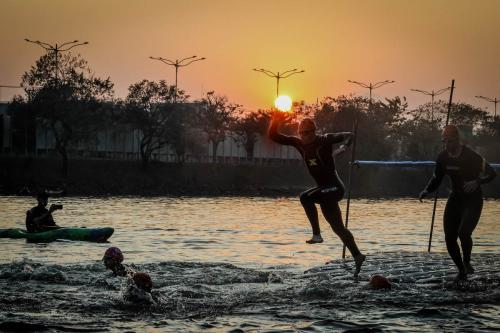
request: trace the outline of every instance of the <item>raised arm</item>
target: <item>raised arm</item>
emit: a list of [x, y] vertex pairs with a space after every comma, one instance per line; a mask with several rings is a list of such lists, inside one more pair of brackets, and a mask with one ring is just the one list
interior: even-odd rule
[[280, 133], [279, 134], [278, 127], [281, 122], [283, 118], [284, 117], [278, 114], [275, 114], [272, 119], [271, 122], [268, 132], [268, 135], [270, 139], [278, 143], [285, 145], [289, 145], [296, 146], [300, 143], [300, 139], [296, 137], [284, 135]]

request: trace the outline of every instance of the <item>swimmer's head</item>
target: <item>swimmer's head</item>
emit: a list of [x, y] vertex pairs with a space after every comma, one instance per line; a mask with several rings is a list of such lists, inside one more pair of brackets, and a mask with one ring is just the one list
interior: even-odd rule
[[134, 274], [132, 278], [137, 287], [142, 290], [147, 292], [151, 292], [153, 285], [151, 277], [146, 273], [140, 272], [138, 272]]
[[106, 250], [104, 255], [102, 259], [107, 269], [110, 269], [114, 271], [115, 268], [123, 262], [124, 258], [122, 252], [119, 248], [115, 247], [111, 247]]

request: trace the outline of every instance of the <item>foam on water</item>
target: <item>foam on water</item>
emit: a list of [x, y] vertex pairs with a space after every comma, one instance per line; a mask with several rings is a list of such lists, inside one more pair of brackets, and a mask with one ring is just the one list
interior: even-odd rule
[[[500, 329], [498, 321], [500, 314], [500, 256], [496, 254], [476, 254], [473, 259], [476, 272], [468, 281], [457, 285], [451, 282], [455, 272], [451, 262], [444, 253], [433, 254], [409, 252], [395, 252], [370, 255], [358, 280], [352, 278], [352, 262], [339, 260], [330, 264], [306, 270], [268, 268], [259, 270], [239, 267], [223, 263], [164, 262], [135, 265], [136, 269], [150, 273], [155, 286], [151, 295], [138, 290], [128, 279], [111, 276], [100, 262], [89, 264], [46, 264], [25, 260], [0, 265], [0, 330], [95, 331], [144, 331], [154, 328], [161, 331], [252, 332], [267, 330], [275, 332], [312, 331], [316, 332], [361, 330], [370, 331], [416, 331], [464, 329], [489, 330]], [[372, 274], [384, 274], [394, 283], [392, 290], [372, 290], [367, 281]]]
[[[418, 252], [426, 249], [432, 202], [422, 203], [412, 199], [392, 200], [352, 200], [350, 226], [361, 250], [369, 256], [358, 281], [352, 278], [353, 262], [340, 260], [342, 245], [324, 220], [320, 221], [325, 242], [319, 245], [307, 245], [304, 241], [310, 237], [310, 227], [297, 198], [159, 198], [60, 198], [65, 209], [54, 214], [58, 223], [65, 226], [110, 226], [116, 230], [109, 243], [101, 244], [71, 241], [37, 244], [14, 239], [2, 239], [0, 255], [0, 331], [145, 332], [278, 332], [477, 331], [499, 330], [500, 232], [498, 225], [500, 201], [486, 200], [480, 222], [474, 233], [473, 264], [476, 270], [469, 282], [456, 285], [451, 283], [456, 271], [446, 252], [441, 224], [437, 219], [432, 254]], [[153, 293], [147, 294], [135, 288], [128, 279], [112, 277], [99, 260], [108, 246], [119, 246], [124, 252], [126, 264], [151, 275], [154, 285]], [[0, 228], [21, 227], [26, 210], [34, 204], [31, 198], [0, 197]], [[391, 290], [372, 290], [367, 282], [373, 273], [389, 277], [394, 286]], [[437, 216], [442, 216], [445, 201], [438, 200]], [[333, 264], [317, 266], [333, 258]]]

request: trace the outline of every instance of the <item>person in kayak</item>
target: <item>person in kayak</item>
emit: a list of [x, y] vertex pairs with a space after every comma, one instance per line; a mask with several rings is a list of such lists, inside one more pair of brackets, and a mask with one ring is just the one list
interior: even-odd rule
[[34, 207], [29, 210], [26, 215], [26, 228], [28, 233], [41, 232], [51, 230], [56, 228], [60, 228], [55, 222], [53, 218], [52, 214], [55, 210], [62, 209], [62, 205], [52, 204], [49, 209], [45, 209], [48, 203], [48, 195], [45, 191], [37, 193], [37, 200], [38, 204]]
[[[344, 186], [336, 171], [334, 156], [343, 153], [351, 142], [352, 136], [351, 132], [337, 133], [331, 133], [320, 135], [316, 133], [316, 126], [313, 120], [309, 118], [303, 119], [299, 125], [299, 137], [284, 135], [278, 132], [278, 126], [284, 119], [286, 115], [282, 112], [275, 112], [273, 116], [269, 130], [270, 139], [280, 144], [293, 146], [298, 150], [305, 162], [309, 172], [316, 182], [317, 186], [303, 192], [300, 196], [300, 201], [312, 227], [313, 235], [311, 239], [306, 241], [308, 244], [323, 243], [318, 218], [318, 212], [315, 204], [319, 204], [323, 214], [333, 230], [346, 246], [354, 258], [356, 267], [354, 275], [357, 276], [366, 257], [359, 250], [352, 234], [344, 225], [340, 208], [338, 203], [344, 196]], [[342, 143], [338, 149], [333, 152], [332, 145]]]
[[[445, 175], [448, 175], [451, 181], [452, 189], [445, 208], [443, 219], [446, 246], [449, 254], [459, 271], [454, 281], [465, 280], [468, 274], [472, 274], [474, 270], [470, 262], [473, 243], [471, 236], [478, 223], [482, 211], [483, 201], [481, 185], [492, 181], [496, 175], [494, 170], [483, 157], [461, 142], [459, 132], [456, 126], [447, 124], [442, 133], [442, 139], [445, 144], [445, 148], [437, 157], [434, 174], [425, 189], [421, 192], [419, 197], [420, 201], [430, 193], [434, 192], [440, 185]], [[463, 256], [462, 258], [457, 240], [460, 237]]]

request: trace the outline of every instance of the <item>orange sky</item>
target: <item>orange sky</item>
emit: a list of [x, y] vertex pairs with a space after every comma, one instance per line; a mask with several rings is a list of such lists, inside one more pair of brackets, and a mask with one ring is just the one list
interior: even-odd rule
[[[348, 83], [347, 79], [373, 82], [391, 79], [397, 82], [374, 91], [374, 97], [405, 95], [412, 106], [428, 100], [408, 90], [412, 88], [431, 90], [448, 86], [452, 78], [456, 79], [455, 100], [467, 102], [493, 110], [492, 105], [477, 99], [473, 95], [483, 95], [500, 98], [500, 0], [327, 0], [323, 1], [221, 0], [132, 1], [124, 0], [1, 0], [0, 5], [0, 58], [0, 84], [19, 84], [21, 74], [44, 52], [40, 47], [24, 42], [24, 38], [54, 43], [77, 39], [91, 43], [78, 49], [98, 76], [111, 76], [118, 97], [124, 97], [130, 84], [142, 79], [174, 81], [174, 69], [149, 59], [150, 55], [172, 59], [183, 58], [194, 54], [208, 58], [183, 69], [179, 72], [179, 88], [198, 99], [202, 92], [212, 90], [226, 95], [233, 101], [250, 108], [270, 106], [275, 94], [275, 81], [250, 69], [255, 67], [281, 71], [297, 67], [307, 71], [282, 81], [281, 92], [310, 103], [321, 97], [352, 93], [367, 95], [367, 91]], [[9, 99], [16, 90], [3, 89], [0, 99]]]

